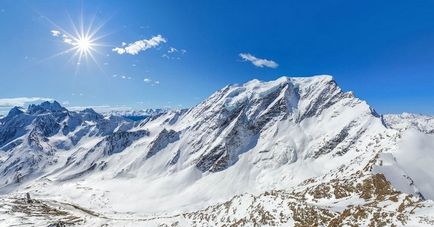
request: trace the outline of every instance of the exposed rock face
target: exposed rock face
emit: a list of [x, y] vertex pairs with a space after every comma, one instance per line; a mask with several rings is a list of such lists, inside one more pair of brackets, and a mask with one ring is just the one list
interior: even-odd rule
[[167, 147], [167, 145], [176, 141], [179, 140], [179, 133], [173, 130], [167, 131], [169, 130], [163, 129], [158, 135], [156, 139], [150, 144], [150, 147], [148, 152], [146, 156], [146, 158], [149, 158], [158, 153], [158, 152], [166, 147]]
[[126, 148], [130, 146], [133, 142], [145, 136], [149, 136], [149, 132], [145, 130], [138, 130], [140, 131], [124, 132], [116, 132], [111, 135], [106, 137], [104, 140], [99, 143], [98, 143], [96, 147], [103, 146], [104, 146], [104, 155], [111, 155], [115, 153], [118, 153], [122, 151]]

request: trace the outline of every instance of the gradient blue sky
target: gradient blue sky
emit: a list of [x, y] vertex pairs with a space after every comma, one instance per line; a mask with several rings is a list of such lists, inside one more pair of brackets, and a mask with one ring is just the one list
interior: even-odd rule
[[[36, 1], [0, 0], [0, 82], [0, 108], [6, 109], [14, 102], [27, 104], [27, 97], [55, 98], [67, 106], [99, 106], [143, 108], [154, 107], [191, 107], [218, 89], [230, 83], [241, 83], [251, 79], [270, 80], [283, 76], [306, 76], [318, 74], [331, 74], [344, 90], [351, 90], [360, 98], [365, 100], [380, 113], [414, 112], [434, 115], [434, 0], [404, 1], [400, 0], [370, 1], [248, 1], [170, 1], [166, 0], [144, 1]], [[59, 37], [54, 37], [50, 31], [63, 29], [68, 32], [73, 32], [72, 22], [79, 25], [82, 12], [85, 29], [95, 17], [93, 28], [103, 25], [96, 36], [105, 36], [97, 42], [105, 46], [97, 46], [94, 54], [96, 61], [82, 61], [79, 67], [70, 53], [54, 57], [50, 57], [71, 47]], [[133, 55], [126, 54], [120, 55], [111, 50], [123, 42], [130, 43], [144, 39], [148, 40], [160, 34], [167, 42]], [[241, 59], [239, 53], [249, 53], [257, 57], [274, 61], [278, 64], [278, 68], [258, 67]], [[176, 48], [178, 52], [168, 54], [170, 47]]]

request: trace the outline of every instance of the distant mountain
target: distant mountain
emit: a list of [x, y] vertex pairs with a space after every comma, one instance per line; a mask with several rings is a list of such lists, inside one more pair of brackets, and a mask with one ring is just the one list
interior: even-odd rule
[[[0, 181], [1, 201], [11, 208], [0, 208], [0, 220], [16, 220], [9, 223], [18, 225], [23, 223], [17, 211], [39, 214], [37, 218], [26, 218], [26, 223], [46, 225], [58, 222], [91, 226], [106, 224], [110, 226], [277, 226], [351, 226], [434, 225], [434, 170], [431, 166], [434, 159], [434, 137], [430, 118], [416, 115], [379, 115], [364, 101], [357, 98], [350, 92], [343, 92], [330, 75], [309, 77], [284, 77], [268, 82], [253, 80], [243, 84], [224, 87], [190, 110], [168, 111], [150, 111], [149, 116], [139, 121], [133, 121], [120, 116], [146, 115], [146, 111], [138, 113], [115, 112], [104, 116], [89, 109], [78, 112], [70, 112], [56, 102], [30, 106], [27, 110], [15, 108], [0, 121]], [[35, 200], [36, 204], [26, 204], [17, 198], [28, 192]]]
[[410, 129], [415, 129], [422, 132], [429, 134], [434, 134], [434, 117], [432, 116], [426, 116], [418, 114], [404, 113], [400, 114], [394, 114], [384, 115], [384, 119], [387, 127], [389, 127], [400, 131], [404, 131]]
[[123, 118], [119, 117], [105, 117], [97, 113], [91, 109], [87, 109], [77, 112], [70, 112], [56, 101], [52, 102], [47, 101], [37, 105], [31, 104], [26, 111], [18, 107], [11, 109], [7, 116], [0, 120], [0, 152], [2, 152], [3, 159], [0, 163], [0, 173], [2, 176], [0, 183], [5, 188], [10, 185], [14, 185], [21, 182], [32, 179], [36, 176], [42, 175], [48, 168], [59, 161], [56, 151], [65, 151], [73, 149], [82, 142], [82, 138], [104, 137], [120, 131], [125, 131], [133, 127], [134, 123]]
[[135, 121], [143, 120], [150, 117], [154, 117], [168, 112], [171, 109], [163, 109], [157, 108], [155, 109], [151, 109], [133, 110], [135, 109], [127, 110], [113, 110], [102, 113], [105, 116], [117, 116], [126, 118]]

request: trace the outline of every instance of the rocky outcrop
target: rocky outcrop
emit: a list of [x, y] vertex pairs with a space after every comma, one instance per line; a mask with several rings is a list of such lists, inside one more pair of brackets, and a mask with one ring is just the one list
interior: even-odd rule
[[149, 150], [146, 156], [146, 160], [147, 159], [158, 153], [158, 152], [166, 147], [171, 143], [175, 142], [175, 141], [179, 140], [180, 136], [179, 138], [180, 133], [173, 130], [169, 130], [163, 129], [149, 146]]

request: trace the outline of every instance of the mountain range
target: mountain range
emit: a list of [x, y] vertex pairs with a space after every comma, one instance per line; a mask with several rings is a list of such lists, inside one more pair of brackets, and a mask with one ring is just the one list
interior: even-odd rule
[[[382, 115], [352, 93], [343, 91], [331, 76], [321, 75], [310, 77], [283, 77], [267, 82], [253, 80], [243, 84], [229, 85], [217, 91], [196, 106], [185, 110], [158, 110], [127, 114], [123, 113], [101, 114], [91, 109], [69, 111], [57, 102], [46, 102], [23, 109], [15, 106], [0, 122], [0, 225], [43, 226], [54, 225], [107, 226], [406, 226], [429, 226], [434, 224], [434, 118], [416, 114]], [[30, 201], [24, 197], [28, 193]], [[127, 116], [145, 116], [139, 118]]]

